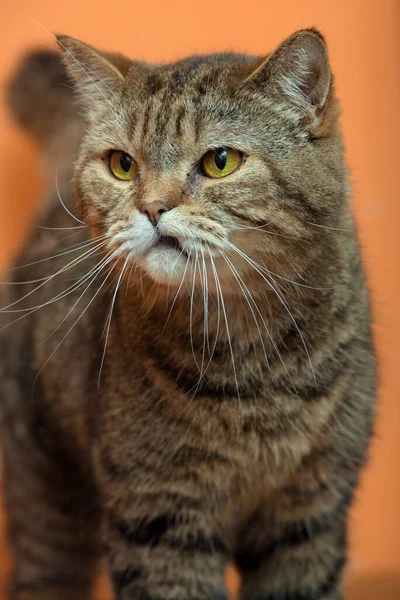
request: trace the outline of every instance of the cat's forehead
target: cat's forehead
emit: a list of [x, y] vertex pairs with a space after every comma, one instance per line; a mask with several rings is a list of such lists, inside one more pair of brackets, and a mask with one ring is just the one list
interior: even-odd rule
[[249, 64], [254, 63], [254, 58], [237, 54], [216, 54], [205, 56], [193, 56], [179, 61], [173, 64], [152, 66], [148, 68], [139, 93], [136, 92], [137, 80], [133, 76], [125, 93], [127, 112], [124, 130], [132, 137], [136, 147], [143, 149], [156, 161], [158, 156], [178, 158], [180, 152], [188, 152], [187, 144], [194, 145], [200, 140], [205, 144], [214, 144], [213, 134], [218, 130], [230, 128], [233, 111], [237, 103], [232, 96], [233, 91], [232, 78], [242, 79]]
[[97, 140], [109, 140], [110, 147], [121, 147], [136, 156], [140, 156], [157, 171], [174, 169], [183, 164], [190, 164], [211, 148], [223, 146], [238, 148], [245, 152], [251, 148], [268, 147], [274, 152], [274, 139], [278, 142], [281, 150], [283, 144], [282, 125], [272, 103], [263, 96], [249, 94], [243, 84], [258, 62], [265, 58], [232, 53], [189, 57], [172, 64], [142, 66], [136, 71], [137, 64], [132, 66], [120, 103], [116, 103], [113, 113], [99, 123], [99, 127], [93, 132]]
[[[147, 65], [146, 77], [144, 78], [142, 90], [149, 100], [154, 96], [162, 92], [171, 98], [185, 95], [204, 95], [211, 90], [225, 92], [228, 85], [230, 87], [241, 80], [251, 71], [251, 67], [257, 59], [247, 55], [231, 53], [219, 53], [221, 54], [199, 55], [190, 56], [173, 63], [151, 65]], [[135, 64], [132, 68], [133, 75], [130, 79], [130, 87], [133, 93], [135, 92]]]
[[190, 80], [190, 78], [199, 74], [212, 71], [222, 73], [237, 71], [238, 75], [248, 71], [249, 67], [255, 63], [258, 57], [237, 53], [216, 53], [205, 55], [194, 55], [186, 57], [173, 63], [158, 65], [158, 68], [173, 77], [178, 75], [185, 76]]

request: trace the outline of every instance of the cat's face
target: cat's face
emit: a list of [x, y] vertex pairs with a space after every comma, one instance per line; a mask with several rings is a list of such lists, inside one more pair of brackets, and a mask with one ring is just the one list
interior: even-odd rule
[[179, 286], [184, 278], [202, 284], [206, 272], [211, 287], [222, 283], [238, 290], [250, 278], [264, 269], [290, 279], [305, 271], [315, 255], [315, 225], [334, 225], [344, 191], [344, 177], [340, 141], [335, 124], [336, 116], [324, 43], [316, 33], [305, 32], [292, 37], [265, 61], [238, 55], [218, 55], [184, 60], [174, 65], [155, 67], [126, 61], [117, 68], [82, 44], [67, 39], [70, 50], [88, 69], [71, 69], [87, 99], [88, 126], [80, 149], [75, 172], [75, 190], [82, 214], [96, 235], [107, 235], [107, 251], [115, 251], [128, 265], [135, 263], [156, 282]]

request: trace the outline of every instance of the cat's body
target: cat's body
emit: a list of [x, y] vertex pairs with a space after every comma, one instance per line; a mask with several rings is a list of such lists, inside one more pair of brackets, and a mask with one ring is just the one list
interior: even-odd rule
[[[38, 229], [17, 264], [36, 263], [13, 272], [9, 280], [37, 282], [7, 286], [2, 305], [10, 310], [41, 305], [40, 309], [17, 321], [1, 333], [1, 391], [6, 500], [16, 564], [12, 599], [86, 600], [97, 557], [106, 549], [117, 597], [126, 600], [224, 600], [223, 570], [229, 558], [235, 561], [243, 577], [242, 600], [339, 600], [345, 558], [347, 513], [370, 436], [375, 392], [375, 373], [367, 295], [348, 203], [336, 104], [331, 90], [319, 114], [318, 97], [313, 99], [314, 112], [301, 122], [287, 103], [263, 99], [259, 89], [245, 90], [242, 80], [263, 74], [260, 60], [231, 55], [188, 60], [169, 67], [132, 66], [140, 100], [113, 88], [115, 72], [91, 50], [72, 41], [68, 50], [89, 68], [85, 74], [102, 72], [91, 93], [114, 91], [107, 99], [125, 106], [107, 122], [107, 106], [97, 96], [75, 167], [75, 192], [79, 214], [90, 225], [74, 231]], [[151, 241], [138, 268], [131, 269], [127, 253], [112, 257], [100, 277], [76, 282], [115, 247], [88, 245], [46, 261], [71, 244], [85, 243], [91, 235], [126, 234], [133, 211], [139, 212], [148, 237], [161, 230], [165, 246]], [[96, 145], [128, 151], [121, 132], [128, 132], [143, 167], [140, 183], [115, 182], [115, 189], [107, 189], [109, 173], [99, 174], [86, 158]], [[188, 153], [201, 157], [208, 148], [239, 145], [246, 157], [236, 175], [220, 181], [206, 180], [183, 164]], [[47, 148], [67, 147], [58, 192], [65, 201], [73, 195], [68, 178], [74, 146], [82, 136], [81, 123], [69, 114], [72, 124], [48, 131]], [[39, 225], [64, 228], [76, 225], [55, 194]], [[319, 35], [307, 31], [280, 48], [268, 77], [277, 76], [280, 58], [297, 40], [321, 61]], [[164, 208], [150, 224], [143, 209], [161, 200]], [[189, 228], [204, 244], [188, 246], [185, 236]], [[2, 314], [3, 326], [26, 313]], [[313, 82], [311, 93], [325, 83], [323, 71]], [[123, 59], [118, 58], [118, 70], [129, 80]], [[232, 244], [251, 258], [252, 265], [236, 252]], [[180, 242], [178, 253], [169, 240], [176, 235]], [[185, 269], [175, 275], [183, 254]], [[223, 189], [229, 202], [221, 208]]]

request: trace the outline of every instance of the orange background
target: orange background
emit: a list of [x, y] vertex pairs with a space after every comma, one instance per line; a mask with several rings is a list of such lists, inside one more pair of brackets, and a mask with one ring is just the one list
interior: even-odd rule
[[[400, 0], [246, 0], [148, 0], [142, 1], [88, 0], [57, 3], [52, 0], [16, 0], [7, 3], [3, 0], [0, 10], [0, 86], [4, 91], [4, 83], [19, 55], [30, 45], [52, 45], [52, 38], [41, 26], [51, 31], [67, 33], [105, 49], [122, 51], [136, 58], [158, 61], [170, 60], [191, 53], [202, 53], [229, 49], [262, 54], [270, 50], [294, 30], [315, 25], [325, 34], [330, 48], [331, 61], [343, 107], [343, 124], [354, 192], [354, 201], [374, 303], [375, 329], [381, 364], [381, 388], [376, 433], [368, 468], [364, 472], [352, 516], [351, 559], [348, 574], [350, 600], [384, 598], [388, 600], [400, 599], [400, 471], [398, 463], [400, 455], [400, 366], [399, 362], [400, 318], [398, 308], [400, 273], [399, 265], [400, 241]], [[0, 271], [17, 248], [30, 221], [44, 184], [37, 153], [31, 143], [10, 124], [1, 97], [0, 114]]]

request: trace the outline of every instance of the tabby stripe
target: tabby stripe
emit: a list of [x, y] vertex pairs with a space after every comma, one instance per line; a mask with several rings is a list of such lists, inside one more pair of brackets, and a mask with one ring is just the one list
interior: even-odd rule
[[[208, 596], [203, 595], [205, 594], [197, 595], [187, 593], [183, 596], [177, 597], [175, 594], [174, 599], [177, 600], [204, 600], [205, 597], [210, 598], [213, 600], [228, 600], [227, 595], [222, 593], [214, 593], [211, 589]], [[144, 590], [135, 590], [135, 600], [164, 600], [166, 599], [159, 596], [153, 595]], [[178, 585], [182, 582], [176, 581], [169, 583], [172, 589], [173, 585]]]
[[113, 571], [111, 576], [114, 588], [117, 594], [123, 589], [139, 578], [142, 572], [140, 568], [136, 569], [128, 569], [128, 568], [122, 571]]
[[318, 206], [312, 203], [308, 197], [300, 190], [291, 188], [274, 163], [264, 157], [266, 163], [273, 176], [275, 184], [276, 184], [286, 199], [294, 200], [298, 204], [298, 208], [304, 208], [308, 214], [310, 220], [315, 223], [322, 225], [321, 216], [327, 216], [325, 205]]
[[[111, 528], [116, 531], [130, 544], [134, 544], [141, 546], [155, 547], [159, 544], [162, 537], [167, 531], [177, 525], [177, 518], [163, 515], [147, 523], [142, 524], [134, 529], [124, 521], [111, 518], [110, 523]], [[204, 554], [211, 554], [216, 553], [227, 554], [227, 548], [225, 543], [217, 536], [213, 535], [209, 536], [201, 532], [191, 533], [178, 537], [164, 538], [163, 543], [172, 549], [181, 550], [185, 552], [198, 552]]]
[[330, 573], [325, 581], [320, 587], [318, 593], [319, 597], [323, 598], [324, 596], [328, 596], [336, 587], [338, 583], [341, 576], [343, 570], [346, 564], [346, 556], [343, 554], [337, 561], [333, 569]]
[[263, 548], [252, 550], [247, 550], [244, 554], [239, 553], [236, 559], [237, 566], [244, 571], [254, 571], [260, 568], [265, 561], [269, 558], [277, 551], [292, 547], [297, 547], [333, 530], [336, 525], [340, 525], [342, 519], [346, 516], [347, 509], [353, 498], [353, 493], [349, 492], [342, 499], [336, 507], [331, 513], [306, 521], [294, 522], [287, 525], [286, 530], [281, 537], [269, 543]]
[[320, 600], [324, 600], [330, 593], [334, 591], [339, 582], [339, 580], [346, 562], [345, 556], [341, 556], [336, 562], [332, 570], [328, 575], [325, 581], [316, 589], [310, 589], [302, 591], [283, 591], [276, 594], [271, 594], [260, 596], [258, 596], [256, 600], [309, 600], [313, 598]]
[[187, 445], [179, 446], [179, 450], [175, 453], [170, 462], [171, 466], [177, 467], [189, 465], [191, 468], [194, 464], [203, 463], [216, 463], [230, 465], [232, 464], [232, 460], [214, 451], [191, 446]]
[[208, 536], [201, 532], [194, 533], [190, 531], [190, 535], [180, 538], [167, 539], [165, 542], [170, 548], [181, 550], [185, 552], [197, 552], [203, 554], [222, 554], [227, 555], [228, 551], [226, 545], [220, 537], [214, 535], [212, 536]]
[[[227, 400], [237, 399], [238, 393], [236, 385], [227, 384], [221, 385], [217, 381], [209, 382], [204, 377], [198, 386], [198, 376], [194, 379], [190, 379], [181, 373], [176, 381], [177, 385], [185, 395], [196, 390], [196, 396], [203, 395], [220, 400], [229, 399]], [[241, 382], [239, 385], [239, 391], [241, 400], [256, 398], [260, 393], [262, 388], [262, 381], [257, 379], [249, 379], [245, 383]]]
[[153, 96], [157, 94], [160, 90], [162, 87], [163, 83], [161, 78], [158, 74], [154, 73], [152, 73], [148, 75], [147, 81], [147, 85], [148, 93]]
[[[158, 346], [154, 346], [153, 351], [153, 357], [158, 369], [164, 373], [166, 378], [176, 382], [177, 387], [185, 394], [192, 393], [197, 389], [196, 396], [205, 395], [221, 400], [226, 399], [237, 399], [237, 390], [236, 385], [232, 384], [221, 385], [218, 381], [208, 381], [206, 376], [199, 382], [199, 376], [198, 372], [195, 368], [183, 370], [181, 364], [177, 365], [173, 363], [171, 356]], [[239, 391], [242, 400], [246, 399], [254, 399], [260, 392], [263, 387], [263, 380], [256, 378], [249, 378], [244, 382], [239, 382]], [[229, 356], [229, 343], [224, 344], [220, 341], [214, 352], [214, 359], [220, 357]], [[252, 351], [250, 347], [242, 350], [244, 354]]]
[[315, 367], [316, 373], [317, 385], [314, 383], [302, 385], [296, 382], [296, 389], [290, 386], [290, 382], [279, 380], [272, 383], [272, 389], [278, 394], [296, 396], [307, 402], [311, 402], [327, 395], [338, 380], [347, 374], [349, 363], [349, 352], [355, 342], [354, 337], [339, 346], [336, 350], [334, 355], [330, 356]]
[[[169, 380], [175, 381], [177, 386], [183, 394], [193, 393], [196, 389], [196, 396], [205, 395], [219, 400], [228, 399], [237, 399], [238, 392], [235, 384], [229, 384], [221, 385], [216, 381], [208, 382], [205, 376], [199, 383], [199, 375], [195, 370], [191, 371], [182, 371], [182, 367], [173, 364], [170, 357], [164, 359], [160, 356], [160, 361], [157, 361], [157, 368], [161, 370]], [[245, 383], [241, 382], [239, 385], [240, 396], [242, 400], [249, 399], [254, 399], [261, 391], [263, 384], [261, 379], [253, 379], [249, 378]], [[156, 348], [155, 352], [159, 356]]]
[[181, 138], [182, 134], [182, 121], [185, 115], [185, 108], [182, 106], [179, 110], [177, 115], [176, 118], [176, 124], [175, 122], [176, 128], [176, 136]]
[[204, 500], [181, 493], [161, 490], [155, 492], [140, 493], [140, 499], [143, 505], [160, 505], [165, 508], [165, 504], [171, 504], [174, 511], [181, 509], [199, 510], [204, 509]]
[[149, 127], [150, 115], [151, 108], [152, 106], [150, 102], [146, 105], [145, 112], [143, 119], [143, 125], [141, 134], [142, 142], [143, 143], [145, 142]]
[[[100, 460], [102, 468], [110, 477], [116, 480], [124, 481], [130, 478], [137, 473], [142, 473], [143, 472], [147, 473], [150, 471], [154, 474], [162, 476], [164, 470], [160, 468], [149, 460], [150, 461], [139, 460], [136, 458], [133, 462], [128, 465], [121, 464], [117, 464], [111, 459], [107, 453], [103, 451], [100, 456]], [[152, 448], [149, 448], [147, 458], [151, 457]]]
[[111, 529], [118, 532], [120, 536], [124, 538], [127, 543], [142, 546], [147, 546], [154, 547], [159, 543], [160, 539], [167, 529], [176, 525], [176, 518], [163, 515], [145, 523], [142, 523], [134, 529], [132, 525], [122, 520], [114, 517], [110, 517], [109, 522]]
[[[231, 206], [224, 206], [224, 210], [235, 217], [245, 221], [255, 227], [259, 227], [261, 231], [264, 231], [260, 228], [267, 227], [265, 219], [258, 219], [245, 213], [236, 210]], [[280, 224], [270, 222], [268, 225], [268, 229], [263, 230], [267, 233], [281, 237], [289, 238], [286, 230], [278, 225]]]

